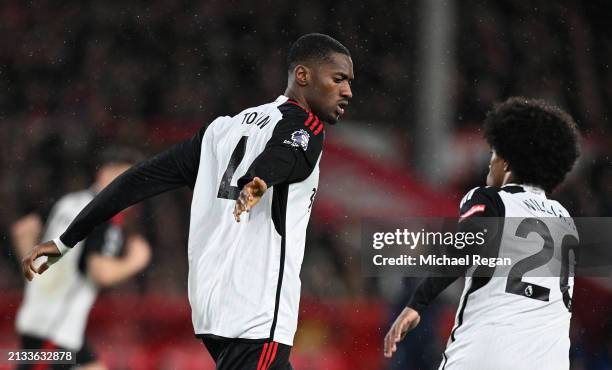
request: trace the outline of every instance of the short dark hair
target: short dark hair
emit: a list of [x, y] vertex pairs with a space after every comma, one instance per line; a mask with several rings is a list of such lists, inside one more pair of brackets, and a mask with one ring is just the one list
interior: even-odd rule
[[529, 99], [522, 97], [512, 97], [496, 105], [487, 115], [484, 126], [484, 132], [485, 138], [498, 155], [508, 162], [516, 181], [541, 187], [547, 192], [551, 192], [555, 187], [561, 183], [574, 164], [579, 155], [577, 127], [572, 117], [561, 109], [538, 99]]
[[348, 49], [337, 40], [327, 35], [318, 33], [311, 33], [302, 36], [295, 41], [290, 48], [287, 59], [287, 64], [290, 71], [298, 64], [310, 61], [328, 60], [330, 53], [340, 53], [350, 57], [350, 53]]
[[97, 161], [97, 170], [107, 165], [118, 164], [125, 164], [132, 165], [137, 163], [143, 160], [144, 156], [138, 151], [134, 149], [126, 147], [113, 145], [102, 150], [98, 156]]

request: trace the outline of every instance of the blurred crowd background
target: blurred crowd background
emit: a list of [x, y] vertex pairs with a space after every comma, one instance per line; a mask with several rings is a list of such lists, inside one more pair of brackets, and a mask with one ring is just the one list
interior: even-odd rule
[[[245, 108], [271, 101], [284, 91], [286, 80], [285, 54], [291, 42], [304, 33], [321, 32], [334, 36], [350, 48], [355, 66], [354, 96], [345, 119], [330, 129], [322, 161], [321, 193], [313, 209], [302, 276], [303, 288], [302, 320], [293, 355], [297, 369], [436, 369], [452, 323], [460, 286], [452, 287], [429, 310], [418, 330], [406, 340], [394, 361], [382, 361], [381, 345], [390, 320], [406, 301], [414, 280], [364, 278], [359, 271], [359, 227], [362, 217], [390, 214], [456, 216], [458, 200], [470, 188], [484, 183], [489, 153], [479, 128], [491, 104], [514, 95], [543, 98], [566, 108], [575, 118], [583, 135], [581, 159], [563, 186], [553, 194], [575, 216], [610, 216], [612, 212], [612, 121], [612, 29], [609, 24], [612, 7], [606, 1], [436, 1], [448, 18], [450, 48], [443, 59], [449, 72], [444, 92], [449, 116], [439, 145], [426, 150], [446, 153], [453, 158], [452, 167], [414, 161], [428, 153], [414, 141], [420, 135], [419, 108], [426, 82], [423, 78], [428, 45], [424, 43], [428, 8], [425, 1], [392, 2], [352, 1], [333, 3], [270, 1], [110, 1], [0, 1], [0, 298], [4, 315], [0, 315], [0, 345], [17, 343], [12, 321], [23, 284], [9, 236], [12, 222], [33, 211], [46, 218], [54, 202], [63, 194], [88, 187], [93, 180], [96, 155], [110, 145], [127, 145], [150, 155], [192, 135], [201, 125], [220, 115], [233, 115]], [[186, 189], [161, 195], [136, 207], [130, 215], [129, 229], [143, 232], [154, 247], [153, 263], [138, 279], [103, 293], [91, 316], [93, 344], [113, 368], [139, 368], [146, 360], [145, 352], [164, 347], [166, 362], [158, 368], [188, 368], [189, 358], [210, 361], [191, 333], [186, 294], [186, 245], [191, 193]], [[573, 369], [612, 369], [612, 284], [609, 280], [580, 280], [576, 284], [571, 356]], [[445, 169], [432, 182], [422, 168]], [[130, 333], [118, 342], [113, 324]], [[148, 326], [164, 322], [158, 332]]]

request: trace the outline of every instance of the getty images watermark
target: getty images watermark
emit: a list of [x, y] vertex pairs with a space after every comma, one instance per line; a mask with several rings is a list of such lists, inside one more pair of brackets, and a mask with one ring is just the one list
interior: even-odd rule
[[557, 217], [543, 218], [480, 218], [469, 219], [445, 218], [409, 218], [397, 220], [371, 219], [362, 220], [361, 260], [362, 272], [365, 276], [381, 276], [388, 273], [410, 277], [439, 276], [466, 276], [483, 277], [502, 276], [520, 279], [524, 277], [562, 277], [579, 275], [588, 276], [612, 276], [612, 218], [588, 218], [562, 219]]
[[[417, 232], [405, 229], [397, 229], [393, 232], [374, 232], [372, 236], [372, 248], [376, 250], [393, 247], [402, 248], [407, 248], [412, 251], [419, 247], [420, 249], [435, 248], [441, 246], [446, 250], [453, 248], [461, 250], [467, 247], [482, 247], [487, 242], [485, 238], [488, 231], [486, 228], [479, 231], [459, 231], [453, 232], [427, 231], [423, 228]], [[374, 254], [372, 261], [374, 265], [379, 266], [389, 265], [394, 266], [457, 266], [480, 265], [495, 266], [499, 264], [508, 265], [512, 263], [511, 258], [487, 258], [478, 253], [474, 254], [469, 253], [451, 256], [445, 253], [440, 255], [424, 253], [418, 253], [417, 255], [403, 254], [396, 256], [387, 257], [382, 254]]]

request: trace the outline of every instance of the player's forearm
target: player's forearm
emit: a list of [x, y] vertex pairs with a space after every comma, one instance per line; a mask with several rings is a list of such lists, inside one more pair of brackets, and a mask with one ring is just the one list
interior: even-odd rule
[[238, 187], [241, 188], [247, 183], [258, 177], [265, 181], [269, 187], [285, 182], [291, 183], [303, 181], [311, 174], [316, 164], [317, 158], [312, 160], [300, 149], [291, 148], [282, 146], [275, 146], [267, 149], [258, 157], [254, 161], [245, 175], [238, 180]]
[[411, 299], [406, 306], [411, 308], [420, 313], [443, 291], [455, 281], [456, 281], [458, 277], [427, 277], [418, 286]]
[[280, 147], [274, 147], [265, 151], [258, 157], [255, 160], [245, 175], [238, 180], [238, 186], [241, 190], [244, 185], [251, 181], [256, 177], [260, 178], [270, 187], [288, 180], [294, 170], [296, 162], [295, 154], [291, 149]]
[[[443, 277], [426, 277], [418, 286], [407, 306], [421, 313], [437, 296], [461, 276], [465, 276], [465, 273], [470, 266], [464, 266], [446, 270], [449, 276]], [[497, 236], [500, 229], [499, 223], [499, 219], [493, 218], [472, 217], [463, 219], [457, 226], [457, 232], [477, 234], [476, 233], [482, 232], [483, 228], [490, 230], [487, 234], [485, 245], [493, 245], [491, 239]], [[459, 257], [465, 257], [465, 251], [459, 248], [449, 248], [450, 254]]]

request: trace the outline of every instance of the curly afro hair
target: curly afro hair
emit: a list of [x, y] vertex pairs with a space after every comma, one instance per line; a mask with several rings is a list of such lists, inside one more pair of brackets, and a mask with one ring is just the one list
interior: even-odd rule
[[578, 142], [578, 135], [575, 123], [571, 116], [559, 108], [537, 99], [529, 99], [522, 97], [513, 97], [496, 105], [487, 115], [484, 126], [484, 132], [485, 138], [498, 155], [507, 161], [517, 182], [539, 186], [549, 193], [562, 182], [566, 175], [570, 171], [579, 155]]

